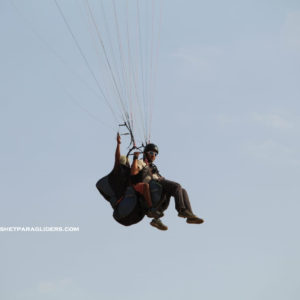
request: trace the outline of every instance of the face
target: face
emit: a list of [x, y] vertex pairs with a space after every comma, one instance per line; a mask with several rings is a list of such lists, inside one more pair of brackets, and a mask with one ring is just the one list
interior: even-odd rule
[[147, 153], [147, 157], [148, 161], [153, 162], [158, 154], [157, 152], [153, 151], [148, 151]]

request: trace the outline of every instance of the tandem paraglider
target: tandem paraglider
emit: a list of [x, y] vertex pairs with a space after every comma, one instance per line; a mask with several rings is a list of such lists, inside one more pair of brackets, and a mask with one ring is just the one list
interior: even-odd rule
[[[113, 218], [125, 227], [138, 223], [146, 216], [151, 218], [151, 225], [161, 230], [169, 229], [161, 221], [172, 197], [175, 199], [175, 206], [179, 217], [185, 218], [188, 224], [202, 224], [203, 220], [195, 215], [192, 210], [187, 191], [178, 183], [167, 179], [162, 176], [154, 163], [159, 153], [159, 147], [152, 142], [152, 134], [153, 104], [156, 97], [156, 90], [159, 50], [161, 37], [162, 1], [158, 0], [120, 1], [79, 1], [78, 5], [65, 3], [59, 0], [54, 0], [53, 4], [60, 19], [65, 28], [61, 32], [73, 41], [73, 47], [80, 57], [89, 75], [87, 78], [77, 77], [93, 92], [92, 94], [102, 103], [97, 110], [103, 114], [99, 119], [85, 107], [86, 100], [83, 105], [74, 100], [80, 108], [102, 123], [109, 121], [109, 125], [114, 131], [118, 125], [127, 130], [125, 134], [130, 136], [130, 143], [127, 155], [120, 155], [121, 135], [117, 135], [117, 145], [113, 170], [97, 182], [96, 186], [100, 193], [110, 204], [113, 210]], [[74, 19], [70, 13], [71, 9], [78, 9], [78, 16], [85, 16]], [[91, 43], [87, 43], [89, 35], [92, 39]], [[84, 27], [88, 28], [90, 32], [86, 34]], [[73, 73], [78, 75], [75, 68]], [[92, 55], [94, 49], [96, 55]]]
[[[127, 156], [121, 155], [120, 149], [121, 139], [119, 133], [117, 136], [117, 145], [115, 155], [115, 160], [113, 170], [106, 176], [100, 179], [96, 184], [97, 189], [101, 194], [110, 204], [113, 210], [113, 218], [119, 223], [125, 226], [129, 226], [138, 223], [146, 216], [152, 219], [150, 225], [160, 230], [166, 230], [169, 228], [160, 220], [164, 216], [164, 212], [168, 207], [170, 202], [170, 198], [174, 197], [176, 209], [179, 217], [186, 218], [186, 222], [190, 224], [200, 224], [205, 221], [195, 215], [192, 210], [187, 191], [178, 183], [165, 179], [159, 172], [157, 166], [153, 163], [159, 153], [158, 146], [152, 143], [142, 146], [138, 148], [134, 146], [129, 152]], [[128, 158], [131, 151], [135, 151], [133, 154], [133, 161], [131, 165]], [[141, 160], [137, 159], [141, 153], [143, 156]]]

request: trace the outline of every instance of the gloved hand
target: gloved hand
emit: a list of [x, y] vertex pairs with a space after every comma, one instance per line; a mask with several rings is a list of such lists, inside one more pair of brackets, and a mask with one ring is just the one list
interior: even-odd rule
[[157, 165], [151, 164], [150, 165], [152, 174], [158, 174], [159, 172], [157, 167], [155, 166]]

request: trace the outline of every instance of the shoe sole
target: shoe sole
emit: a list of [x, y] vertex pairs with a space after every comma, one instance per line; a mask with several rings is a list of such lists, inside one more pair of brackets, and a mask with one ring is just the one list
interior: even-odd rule
[[196, 219], [190, 218], [189, 220], [189, 218], [185, 221], [189, 224], [200, 224], [204, 223], [204, 220], [200, 219]]

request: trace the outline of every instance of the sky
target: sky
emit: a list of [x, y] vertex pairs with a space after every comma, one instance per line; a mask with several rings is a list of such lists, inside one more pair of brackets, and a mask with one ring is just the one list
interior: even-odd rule
[[[149, 226], [150, 219], [146, 218], [134, 226], [124, 227], [113, 220], [111, 207], [96, 190], [95, 183], [112, 169], [116, 144], [115, 138], [117, 127], [106, 107], [66, 66], [71, 65], [89, 84], [93, 82], [58, 13], [53, 1], [16, 1], [0, 0], [0, 83], [0, 130], [1, 134], [0, 163], [1, 198], [0, 226], [79, 226], [80, 232], [0, 232], [1, 281], [0, 298], [8, 300], [144, 299], [268, 300], [298, 300], [300, 296], [299, 186], [300, 164], [300, 113], [300, 2], [289, 0], [198, 1], [164, 0], [155, 105], [153, 111], [152, 140], [159, 145], [160, 153], [156, 161], [160, 171], [166, 178], [179, 182], [188, 191], [194, 212], [206, 222], [200, 225], [188, 224], [177, 216], [173, 199], [162, 221], [170, 228], [165, 233]], [[76, 1], [62, 0], [62, 4], [75, 25], [80, 23]], [[97, 116], [97, 120], [72, 101], [74, 94], [82, 106]], [[127, 141], [123, 138], [122, 153], [127, 151]], [[52, 46], [63, 59], [64, 63], [53, 54]], [[84, 39], [84, 30], [78, 25]]]

